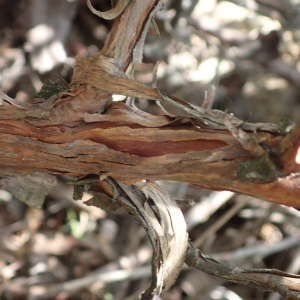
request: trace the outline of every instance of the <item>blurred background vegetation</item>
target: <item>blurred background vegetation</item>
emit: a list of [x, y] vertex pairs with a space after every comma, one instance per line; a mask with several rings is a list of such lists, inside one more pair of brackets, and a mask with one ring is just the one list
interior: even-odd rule
[[[238, 118], [252, 122], [279, 122], [285, 116], [298, 123], [300, 112], [300, 0], [295, 0], [168, 0], [163, 10], [157, 13], [156, 19], [161, 35], [160, 39], [148, 35], [144, 51], [144, 64], [136, 66], [135, 79], [151, 85], [154, 65], [159, 59], [158, 88], [197, 105], [201, 105], [205, 91], [209, 91], [212, 85], [217, 87], [212, 107], [234, 113]], [[0, 190], [0, 299], [75, 299], [134, 300], [149, 285], [151, 248], [144, 230], [128, 213], [121, 209], [113, 213], [108, 213], [97, 208], [84, 206], [83, 201], [72, 201], [72, 188], [64, 184], [69, 178], [58, 177], [59, 183], [47, 197], [41, 211], [28, 207], [6, 191]], [[46, 79], [57, 80], [58, 75], [70, 82], [76, 55], [87, 56], [96, 54], [102, 48], [113, 22], [98, 18], [89, 11], [84, 0], [0, 0], [0, 88], [4, 93], [25, 103], [34, 102], [34, 96], [41, 88]], [[300, 214], [297, 210], [269, 203], [252, 197], [234, 194], [230, 192], [212, 192], [197, 189], [185, 183], [161, 182], [176, 199], [192, 199], [197, 203], [192, 207], [182, 206], [191, 239], [206, 253], [218, 260], [243, 267], [275, 268], [298, 274], [300, 269]], [[253, 300], [280, 300], [278, 295], [224, 282], [197, 271], [184, 268], [175, 285], [163, 298], [167, 300]], [[140, 99], [135, 102], [140, 109], [156, 114], [162, 113], [154, 103], [145, 99]], [[111, 8], [110, 0], [94, 0], [93, 4], [96, 9], [105, 11]], [[171, 113], [184, 114], [175, 108], [165, 106]], [[123, 96], [114, 95], [114, 101], [122, 101]], [[86, 193], [83, 200], [87, 200], [90, 196]], [[57, 288], [52, 294], [50, 288]]]

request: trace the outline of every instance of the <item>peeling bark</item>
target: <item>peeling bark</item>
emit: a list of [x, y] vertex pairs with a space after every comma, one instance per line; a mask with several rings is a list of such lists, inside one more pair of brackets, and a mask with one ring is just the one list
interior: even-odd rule
[[[42, 105], [34, 104], [22, 109], [8, 104], [0, 106], [0, 176], [26, 175], [35, 172], [42, 172], [66, 175], [79, 178], [89, 174], [96, 174], [110, 176], [124, 183], [133, 183], [142, 179], [161, 179], [188, 182], [201, 188], [216, 190], [228, 190], [255, 196], [273, 202], [291, 206], [299, 207], [300, 191], [300, 167], [296, 160], [297, 152], [300, 146], [300, 123], [289, 133], [279, 133], [279, 127], [272, 124], [257, 124], [245, 123], [233, 117], [229, 117], [233, 126], [247, 132], [247, 137], [256, 143], [259, 153], [267, 151], [273, 164], [280, 172], [277, 178], [269, 182], [255, 182], [242, 180], [237, 173], [239, 163], [252, 160], [257, 156], [249, 148], [244, 136], [239, 140], [228, 130], [224, 120], [227, 114], [216, 110], [209, 111], [191, 105], [182, 100], [127, 78], [124, 72], [132, 59], [133, 50], [141, 35], [148, 17], [159, 1], [131, 1], [120, 16], [116, 19], [109, 37], [100, 55], [86, 59], [78, 57], [71, 88], [50, 101], [46, 100]], [[184, 117], [155, 116], [121, 103], [111, 103], [111, 93], [119, 93], [133, 97], [145, 97], [152, 100], [169, 101], [185, 109], [188, 115]]]
[[[213, 190], [228, 190], [258, 197], [272, 202], [300, 208], [300, 163], [298, 158], [300, 146], [300, 123], [287, 131], [273, 124], [253, 124], [245, 122], [218, 110], [206, 110], [207, 102], [201, 107], [197, 107], [183, 100], [128, 78], [125, 72], [131, 62], [139, 61], [143, 42], [155, 10], [160, 8], [158, 0], [125, 0], [116, 11], [108, 12], [109, 18], [117, 16], [111, 32], [101, 53], [89, 58], [77, 58], [73, 78], [69, 89], [47, 99], [43, 102], [24, 106], [12, 99], [4, 98], [10, 103], [0, 106], [0, 177], [23, 176], [36, 172], [66, 175], [70, 177], [81, 178], [95, 173], [98, 177], [93, 182], [100, 186], [109, 183], [112, 189], [106, 186], [98, 194], [98, 200], [103, 197], [109, 202], [110, 197], [136, 216], [146, 229], [154, 250], [152, 265], [152, 285], [143, 295], [141, 299], [152, 299], [155, 294], [159, 295], [163, 288], [167, 289], [175, 282], [183, 263], [188, 239], [184, 218], [176, 203], [164, 190], [151, 180], [169, 180], [187, 182], [201, 188]], [[292, 295], [288, 289], [298, 291], [298, 277], [272, 270], [260, 271], [242, 270], [218, 263], [204, 256], [197, 250], [189, 248], [186, 258], [188, 264], [215, 276], [247, 285], [269, 290], [276, 290], [288, 299]], [[122, 94], [133, 98], [139, 97], [162, 102], [166, 101], [181, 108], [186, 112], [186, 116], [154, 116], [124, 103], [112, 103], [111, 94]], [[144, 185], [125, 186], [143, 179], [148, 179]], [[284, 277], [285, 281], [279, 287], [273, 286], [282, 280], [277, 276]], [[47, 192], [42, 188], [38, 193], [42, 196]], [[92, 11], [102, 17], [108, 14]], [[50, 176], [49, 182], [48, 187], [53, 183]], [[36, 184], [34, 176], [32, 181]]]

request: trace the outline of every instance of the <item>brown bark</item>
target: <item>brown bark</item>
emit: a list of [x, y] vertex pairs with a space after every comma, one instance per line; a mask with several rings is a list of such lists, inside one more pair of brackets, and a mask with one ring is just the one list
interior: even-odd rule
[[[196, 109], [180, 99], [165, 94], [127, 78], [124, 72], [132, 60], [133, 50], [143, 31], [148, 17], [158, 1], [150, 0], [144, 1], [132, 0], [121, 15], [116, 20], [101, 55], [86, 59], [78, 58], [71, 89], [61, 94], [57, 100], [47, 100], [41, 105], [34, 104], [22, 109], [16, 106], [4, 105], [0, 107], [0, 176], [23, 175], [37, 171], [79, 177], [89, 174], [98, 174], [112, 177], [125, 183], [132, 183], [142, 179], [160, 179], [187, 182], [202, 188], [214, 190], [229, 190], [254, 196], [277, 203], [298, 207], [300, 202], [300, 182], [299, 165], [296, 161], [297, 152], [300, 146], [300, 123], [295, 127], [291, 133], [279, 134], [276, 125], [264, 124], [252, 125], [230, 117], [229, 123], [223, 122], [227, 115], [218, 111], [207, 111], [201, 108]], [[162, 101], [169, 100], [185, 108], [189, 113], [189, 117], [154, 116], [122, 103], [111, 103], [110, 97], [113, 93]], [[252, 160], [259, 153], [267, 151], [277, 171], [276, 178], [251, 181], [243, 179], [237, 173], [239, 163]], [[244, 130], [237, 130], [237, 126]]]
[[285, 299], [294, 299], [292, 300], [300, 299], [299, 291], [300, 287], [299, 283], [300, 279], [299, 275], [295, 275], [274, 269], [246, 269], [226, 264], [221, 264], [208, 256], [203, 254], [200, 250], [190, 245], [186, 255], [185, 263], [189, 266], [221, 279], [248, 286], [265, 291], [276, 291]]

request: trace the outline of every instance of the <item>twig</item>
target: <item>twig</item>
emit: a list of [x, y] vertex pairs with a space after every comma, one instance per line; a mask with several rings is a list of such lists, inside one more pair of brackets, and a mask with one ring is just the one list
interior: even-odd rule
[[222, 264], [205, 255], [198, 249], [191, 245], [187, 252], [185, 261], [188, 266], [192, 267], [218, 278], [224, 279], [224, 280], [240, 284], [262, 290], [267, 291], [276, 291], [285, 299], [295, 300], [300, 298], [300, 283], [299, 285], [300, 276], [287, 273], [273, 269], [247, 269], [235, 267], [227, 264]]
[[[299, 248], [300, 247], [296, 248], [294, 252], [295, 254], [294, 258], [293, 258], [288, 267], [286, 270], [289, 274], [290, 273], [298, 274], [300, 270], [300, 255]], [[280, 296], [276, 293], [271, 293], [267, 299], [268, 300], [280, 300]]]
[[201, 106], [201, 108], [208, 109], [209, 109], [214, 98], [215, 93], [216, 89], [216, 88], [213, 84], [212, 86], [208, 97], [207, 92], [208, 91], [205, 91], [205, 95], [204, 100]]
[[271, 255], [278, 252], [283, 251], [292, 247], [300, 244], [300, 234], [288, 237], [279, 242], [275, 244], [270, 246], [264, 245], [260, 245], [239, 249], [235, 251], [212, 254], [211, 256], [220, 261], [232, 262], [243, 261], [248, 258], [254, 256], [261, 258]]
[[81, 289], [83, 289], [90, 285], [99, 281], [103, 283], [109, 283], [131, 279], [137, 279], [149, 277], [151, 276], [151, 269], [149, 265], [136, 269], [130, 270], [117, 270], [96, 275], [92, 275], [84, 277], [79, 279], [71, 280], [67, 282], [60, 284], [53, 285], [48, 291], [42, 294], [36, 295], [31, 295], [31, 300], [45, 299], [49, 297], [52, 297], [62, 292], [73, 293]]
[[1, 97], [12, 105], [13, 105], [21, 109], [25, 110], [27, 109], [26, 105], [23, 104], [17, 100], [10, 97], [1, 91], [0, 92], [0, 97]]
[[242, 197], [244, 198], [239, 201], [229, 210], [220, 218], [210, 227], [199, 236], [194, 243], [195, 247], [200, 247], [207, 238], [209, 236], [216, 232], [218, 230], [225, 224], [242, 208], [246, 205], [249, 199], [248, 197]]
[[[84, 277], [73, 280], [68, 281], [61, 284], [52, 285], [46, 292], [38, 294], [32, 296], [31, 300], [39, 299], [43, 299], [54, 296], [62, 292], [74, 293], [79, 290], [87, 287], [97, 282], [108, 283], [133, 279], [147, 278], [151, 276], [151, 269], [150, 264], [142, 267], [137, 266], [149, 260], [151, 256], [151, 251], [142, 247], [138, 252], [132, 255], [127, 256], [127, 259], [131, 259], [132, 263], [129, 270], [120, 269], [121, 262], [124, 257], [120, 257], [119, 259], [104, 266]], [[146, 255], [144, 254], [146, 249]], [[141, 260], [140, 257], [144, 257]], [[3, 285], [2, 288], [3, 291]]]
[[234, 193], [226, 191], [222, 192], [213, 192], [205, 199], [195, 205], [190, 209], [185, 217], [187, 223], [187, 227], [189, 231], [190, 230], [195, 226], [200, 223], [204, 222], [216, 211], [234, 195]]

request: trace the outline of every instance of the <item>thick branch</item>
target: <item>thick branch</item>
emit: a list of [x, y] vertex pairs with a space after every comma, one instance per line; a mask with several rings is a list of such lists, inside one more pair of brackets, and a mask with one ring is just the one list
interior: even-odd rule
[[[56, 124], [58, 119], [54, 118], [53, 125], [49, 118], [38, 117], [39, 108], [26, 111], [6, 106], [0, 107], [2, 117], [6, 111], [14, 111], [14, 119], [0, 120], [0, 140], [1, 150], [0, 163], [1, 167], [0, 171], [2, 176], [26, 174], [35, 171], [62, 174], [74, 177], [80, 177], [90, 174], [98, 174], [109, 175], [122, 182], [129, 183], [148, 178], [157, 180], [161, 179], [187, 182], [203, 188], [215, 190], [229, 190], [259, 197], [274, 202], [292, 206], [299, 206], [300, 180], [300, 174], [288, 174], [269, 183], [250, 182], [241, 180], [237, 174], [238, 162], [254, 159], [252, 155], [235, 139], [229, 131], [201, 128], [197, 128], [188, 120], [183, 124], [182, 118], [174, 119], [167, 116], [154, 116], [122, 103], [115, 103], [110, 105], [104, 114], [84, 114], [86, 121], [79, 126], [71, 127], [70, 125]], [[287, 137], [274, 135], [265, 131], [254, 135], [262, 141], [261, 146], [275, 153]], [[97, 97], [97, 92], [88, 87], [81, 92], [80, 97], [93, 99]], [[92, 122], [87, 120], [95, 118], [98, 122]], [[298, 145], [299, 139], [290, 145]], [[68, 96], [68, 101], [72, 102], [72, 96]], [[69, 120], [73, 119], [70, 113]], [[298, 126], [294, 131], [299, 131]], [[280, 156], [278, 160], [280, 165]]]
[[[270, 124], [255, 124], [245, 123], [220, 111], [208, 111], [127, 78], [124, 72], [132, 57], [132, 52], [144, 29], [147, 19], [157, 2], [132, 0], [115, 22], [113, 29], [102, 52], [107, 56], [99, 55], [86, 59], [78, 58], [72, 83], [72, 88], [60, 94], [57, 99], [50, 98], [40, 105], [32, 105], [24, 109], [8, 105], [0, 106], [0, 176], [23, 175], [36, 171], [79, 177], [94, 173], [110, 176], [125, 183], [131, 183], [143, 179], [161, 179], [188, 182], [199, 187], [214, 190], [227, 190], [252, 195], [273, 202], [299, 207], [300, 184], [299, 163], [295, 161], [300, 144], [300, 124], [290, 133], [279, 134], [278, 126]], [[111, 103], [110, 96], [114, 93], [119, 93], [133, 97], [140, 97], [162, 101], [167, 101], [184, 109], [188, 115], [184, 117], [154, 116], [122, 103]], [[251, 170], [239, 175], [242, 162], [252, 162], [255, 157], [263, 152], [266, 158], [259, 170]]]

